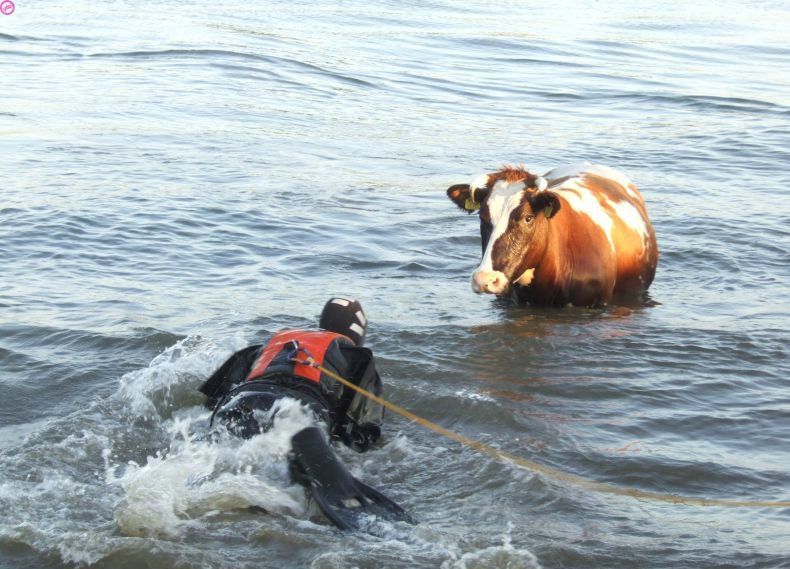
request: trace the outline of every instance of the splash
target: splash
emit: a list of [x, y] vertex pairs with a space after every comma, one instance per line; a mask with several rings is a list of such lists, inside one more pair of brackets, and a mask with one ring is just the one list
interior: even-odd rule
[[115, 521], [124, 534], [132, 536], [150, 536], [177, 537], [187, 529], [201, 526], [203, 520], [219, 512], [251, 508], [268, 513], [301, 516], [306, 510], [303, 489], [290, 483], [287, 457], [291, 438], [296, 432], [315, 423], [312, 414], [296, 400], [283, 399], [274, 406], [266, 420], [275, 414], [272, 429], [248, 440], [237, 440], [223, 431], [218, 432], [214, 440], [199, 439], [191, 434], [195, 423], [205, 424], [205, 416], [184, 418], [174, 421], [170, 429], [173, 438], [168, 452], [150, 456], [143, 466], [130, 461], [121, 475], [116, 474], [120, 467], [110, 467], [106, 475], [108, 483], [121, 485], [124, 495], [115, 512]]
[[[137, 438], [143, 429], [138, 425], [141, 420], [153, 427], [149, 444], [162, 450], [141, 460], [112, 465], [111, 451], [105, 452], [105, 477], [107, 484], [121, 488], [122, 496], [114, 510], [114, 521], [124, 535], [176, 538], [191, 528], [200, 528], [210, 518], [218, 513], [251, 508], [273, 514], [302, 516], [306, 510], [303, 489], [290, 482], [287, 458], [291, 437], [300, 430], [314, 423], [313, 415], [297, 401], [286, 399], [279, 401], [260, 421], [269, 423], [274, 416], [272, 429], [248, 440], [234, 438], [221, 428], [208, 435], [208, 412], [197, 405], [203, 400], [195, 390], [195, 379], [205, 377], [244, 341], [237, 337], [229, 350], [197, 336], [189, 336], [167, 349], [153, 360], [148, 367], [125, 375], [113, 399], [122, 403], [126, 418], [136, 425]], [[115, 448], [116, 457], [125, 455]]]
[[188, 404], [196, 404], [200, 402], [200, 398], [195, 389], [196, 378], [207, 378], [223, 360], [244, 344], [243, 338], [234, 338], [229, 348], [205, 339], [198, 335], [190, 335], [166, 349], [152, 360], [148, 367], [130, 372], [121, 377], [119, 389], [114, 395], [114, 400], [122, 402], [125, 415], [138, 420], [143, 419], [155, 422], [168, 418], [173, 409]]
[[508, 530], [502, 538], [502, 545], [488, 547], [480, 550], [464, 553], [459, 556], [457, 552], [451, 552], [451, 558], [441, 564], [440, 569], [488, 569], [495, 568], [518, 569], [541, 569], [541, 565], [533, 554], [527, 550], [515, 548], [511, 541], [512, 523], [508, 523]]

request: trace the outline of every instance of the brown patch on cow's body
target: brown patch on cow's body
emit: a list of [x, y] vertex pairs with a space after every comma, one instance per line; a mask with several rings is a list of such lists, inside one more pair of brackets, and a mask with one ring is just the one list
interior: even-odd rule
[[[528, 286], [515, 286], [517, 297], [529, 303], [547, 306], [564, 306], [570, 303], [579, 306], [593, 306], [608, 302], [613, 294], [616, 268], [612, 258], [610, 244], [603, 230], [586, 216], [579, 214], [568, 203], [563, 203], [558, 214], [550, 220], [541, 220], [540, 231], [536, 231], [529, 250], [525, 257], [526, 265], [534, 269], [532, 281]], [[561, 203], [565, 199], [558, 193]]]
[[[578, 306], [593, 306], [607, 304], [616, 295], [646, 291], [653, 279], [657, 260], [657, 249], [654, 231], [648, 220], [644, 204], [638, 191], [631, 189], [639, 199], [635, 199], [619, 182], [588, 173], [583, 180], [584, 186], [593, 193], [603, 209], [609, 213], [612, 220], [611, 237], [615, 250], [612, 255], [612, 247], [605, 231], [587, 216], [578, 212], [568, 204], [563, 205], [559, 214], [547, 224], [546, 241], [541, 260], [533, 259], [535, 270], [530, 286], [516, 286], [517, 297], [534, 304], [560, 306], [571, 304]], [[646, 239], [621, 219], [612, 205], [620, 202], [630, 203], [637, 211], [645, 225]], [[563, 188], [558, 194], [562, 200], [562, 192], [581, 193], [571, 188]]]
[[[614, 294], [623, 294], [646, 291], [654, 277], [658, 254], [654, 229], [648, 219], [646, 208], [640, 192], [632, 183], [626, 190], [619, 182], [588, 173], [584, 180], [585, 186], [597, 194], [602, 205], [610, 213], [613, 220], [612, 239], [616, 246], [617, 265]], [[646, 235], [638, 233], [618, 216], [611, 203], [626, 202], [637, 210], [644, 224]]]
[[594, 174], [588, 173], [584, 175], [584, 186], [588, 188], [600, 196], [604, 196], [613, 202], [624, 201], [628, 201], [634, 205], [638, 205], [641, 209], [640, 213], [645, 214], [644, 210], [638, 202], [635, 203], [633, 199], [627, 192], [625, 188], [617, 181]]

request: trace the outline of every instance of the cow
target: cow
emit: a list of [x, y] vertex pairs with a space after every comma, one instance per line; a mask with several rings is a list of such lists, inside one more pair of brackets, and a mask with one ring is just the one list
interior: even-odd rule
[[607, 305], [613, 298], [644, 293], [653, 281], [658, 259], [658, 250], [654, 230], [648, 218], [644, 201], [638, 189], [625, 175], [611, 168], [586, 162], [551, 170], [541, 177], [521, 167], [505, 166], [497, 172], [476, 177], [470, 184], [458, 184], [447, 188], [447, 196], [461, 209], [470, 213], [478, 210], [482, 245], [482, 260], [472, 275], [472, 289], [477, 293], [490, 293], [502, 296], [514, 291], [518, 299], [538, 306], [573, 306], [592, 307]]

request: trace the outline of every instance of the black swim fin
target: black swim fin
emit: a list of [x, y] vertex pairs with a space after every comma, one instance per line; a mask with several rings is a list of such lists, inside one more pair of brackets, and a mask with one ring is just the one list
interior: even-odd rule
[[291, 475], [298, 482], [309, 488], [320, 509], [333, 524], [344, 530], [360, 529], [363, 515], [376, 515], [390, 520], [414, 523], [410, 515], [400, 506], [376, 490], [353, 477], [338, 459], [319, 429], [315, 427], [308, 427], [292, 437]]

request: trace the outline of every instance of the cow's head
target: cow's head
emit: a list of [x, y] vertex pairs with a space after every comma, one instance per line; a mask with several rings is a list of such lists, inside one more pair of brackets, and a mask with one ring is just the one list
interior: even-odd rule
[[540, 258], [546, 246], [549, 220], [560, 210], [560, 201], [556, 193], [546, 190], [547, 182], [543, 178], [519, 168], [506, 168], [498, 172], [477, 177], [471, 184], [460, 184], [449, 187], [446, 194], [458, 207], [470, 213], [479, 210], [483, 257], [479, 265], [472, 275], [472, 289], [478, 293], [505, 294], [513, 282], [526, 286], [532, 279], [535, 261]]

